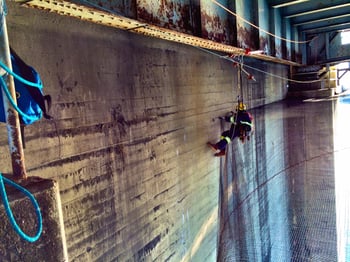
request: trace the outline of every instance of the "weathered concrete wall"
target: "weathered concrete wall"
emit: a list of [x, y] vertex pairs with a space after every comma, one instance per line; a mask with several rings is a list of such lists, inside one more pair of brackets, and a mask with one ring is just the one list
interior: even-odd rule
[[238, 141], [234, 141], [229, 148], [227, 157], [222, 160], [221, 195], [222, 213], [219, 250], [219, 261], [304, 261], [308, 260], [337, 261], [337, 240], [334, 183], [335, 185], [334, 167], [333, 117], [335, 107], [333, 102], [325, 100], [317, 103], [278, 103], [261, 108], [251, 110], [255, 120], [255, 131], [250, 141], [242, 144]]
[[[31, 175], [53, 178], [59, 181], [69, 257], [72, 261], [194, 261], [214, 261], [216, 256], [218, 228], [219, 159], [213, 157], [205, 142], [217, 139], [221, 131], [218, 123], [214, 118], [230, 110], [237, 97], [237, 69], [228, 61], [195, 48], [141, 36], [64, 17], [42, 11], [22, 8], [9, 2], [8, 25], [10, 43], [18, 53], [41, 73], [46, 93], [52, 94], [53, 102], [52, 111], [53, 121], [41, 121], [26, 128], [26, 165]], [[279, 79], [252, 72], [258, 81], [244, 86], [248, 106], [256, 106], [282, 99], [286, 93], [285, 83]], [[285, 76], [287, 67], [247, 60], [251, 64], [271, 73]], [[2, 171], [10, 170], [9, 157], [5, 153], [0, 160]], [[4, 126], [0, 139], [2, 153], [7, 151], [6, 131]]]
[[181, 32], [192, 33], [196, 33], [196, 20], [199, 20], [199, 6], [193, 2], [189, 0], [166, 1], [146, 0], [148, 1], [140, 0], [136, 0], [137, 10], [137, 19], [142, 21]]

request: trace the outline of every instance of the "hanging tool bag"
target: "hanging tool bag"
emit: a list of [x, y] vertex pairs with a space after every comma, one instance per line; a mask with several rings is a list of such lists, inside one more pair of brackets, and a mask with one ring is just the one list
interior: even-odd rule
[[[15, 88], [16, 92], [17, 103], [20, 119], [22, 125], [28, 125], [33, 123], [42, 118], [43, 116], [48, 119], [52, 119], [47, 113], [51, 105], [51, 96], [43, 94], [43, 88], [40, 76], [36, 70], [32, 67], [28, 65], [11, 49], [11, 61], [13, 70], [12, 72], [2, 63], [0, 64], [2, 68], [14, 77]], [[3, 101], [2, 92], [0, 92], [0, 122], [6, 122], [6, 119], [3, 106]], [[12, 103], [11, 98], [10, 101]]]

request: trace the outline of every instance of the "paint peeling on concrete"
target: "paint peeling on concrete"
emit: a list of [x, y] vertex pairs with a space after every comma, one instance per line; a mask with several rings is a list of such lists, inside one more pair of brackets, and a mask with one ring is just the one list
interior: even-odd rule
[[237, 38], [238, 46], [242, 48], [250, 48], [251, 50], [255, 50], [259, 49], [259, 46], [256, 44], [258, 39], [258, 34], [256, 34], [256, 30], [254, 29], [249, 29], [248, 27], [244, 27], [238, 26], [237, 29]]
[[171, 29], [182, 32], [193, 33], [192, 18], [191, 13], [193, 9], [191, 5], [189, 0], [182, 1], [180, 0], [175, 0], [171, 1], [167, 0], [160, 1], [152, 0], [137, 0], [137, 16], [138, 20], [146, 22], [166, 28]]
[[259, 45], [259, 50], [263, 50], [264, 54], [265, 54], [269, 55], [270, 53], [269, 42], [267, 37], [260, 36]]
[[200, 2], [201, 6], [201, 15], [202, 37], [204, 38], [212, 40], [216, 42], [224, 43], [228, 44], [230, 39], [228, 27], [229, 25], [227, 12], [223, 9], [219, 8], [213, 3], [210, 1], [203, 0]]

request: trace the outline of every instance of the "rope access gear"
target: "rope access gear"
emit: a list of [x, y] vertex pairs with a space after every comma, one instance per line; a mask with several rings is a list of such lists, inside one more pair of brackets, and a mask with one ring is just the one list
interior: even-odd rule
[[231, 142], [231, 138], [227, 136], [223, 137], [223, 139], [225, 139], [229, 145]]
[[[42, 218], [39, 205], [38, 204], [34, 196], [27, 190], [21, 186], [10, 180], [5, 177], [0, 173], [0, 193], [5, 209], [7, 215], [12, 226], [18, 235], [25, 240], [29, 242], [34, 242], [38, 240], [42, 232]], [[5, 183], [19, 190], [20, 191], [29, 198], [35, 209], [36, 214], [38, 221], [38, 228], [36, 233], [34, 236], [30, 236], [23, 232], [23, 231], [19, 226], [16, 221], [14, 217], [8, 200], [6, 191], [5, 187]]]

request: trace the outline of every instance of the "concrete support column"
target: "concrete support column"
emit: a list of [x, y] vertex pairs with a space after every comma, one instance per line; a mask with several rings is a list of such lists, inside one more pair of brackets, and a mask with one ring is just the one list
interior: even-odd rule
[[[307, 51], [308, 43], [304, 43], [306, 44], [303, 44], [301, 49], [302, 55], [302, 64], [305, 64], [306, 66], [307, 62]], [[302, 33], [302, 41], [306, 41], [306, 37], [305, 33]]]
[[[270, 11], [268, 4], [266, 0], [258, 0], [258, 24], [260, 28], [268, 32], [270, 31], [269, 28], [269, 19], [267, 19], [271, 16], [269, 15]], [[263, 50], [266, 54], [270, 55], [271, 53], [270, 38], [268, 34], [260, 30], [259, 33], [259, 50]]]
[[[272, 25], [274, 29], [274, 34], [277, 36], [282, 37], [282, 20], [281, 16], [280, 11], [279, 9], [274, 9], [273, 15], [274, 19], [273, 20], [274, 24]], [[281, 39], [274, 37], [275, 49], [275, 53], [274, 55], [279, 58], [282, 58], [282, 43]]]
[[[220, 43], [231, 44], [232, 40], [230, 38], [230, 31], [229, 27], [233, 27], [229, 23], [228, 17], [232, 15], [215, 3], [209, 0], [200, 0], [201, 25], [202, 31], [202, 36], [203, 38], [212, 40]], [[223, 6], [228, 8], [226, 3], [228, 2], [220, 0], [216, 0], [216, 2]]]
[[[291, 29], [291, 25], [290, 20], [289, 18], [285, 18], [284, 20], [283, 18], [284, 32], [283, 37], [290, 40], [292, 39]], [[283, 55], [284, 59], [286, 59], [290, 60], [291, 58], [291, 42], [289, 41], [283, 41], [284, 43], [285, 48], [285, 52]]]
[[[241, 19], [237, 19], [237, 41], [238, 47], [245, 48], [249, 48], [252, 50], [257, 50], [259, 47], [259, 34], [258, 30], [250, 25], [246, 22]], [[258, 3], [254, 0], [235, 0], [237, 16], [238, 15], [253, 24], [257, 25], [258, 15]]]
[[[296, 62], [301, 62], [300, 59], [300, 51], [299, 44], [295, 43], [292, 43], [291, 46], [291, 59]], [[299, 37], [298, 32], [296, 27], [291, 27], [291, 34], [292, 40], [297, 41], [299, 41]]]
[[329, 53], [330, 49], [329, 50], [330, 46], [330, 43], [329, 32], [326, 32], [325, 35], [325, 55], [326, 55], [325, 59], [328, 60], [330, 57], [330, 51]]

